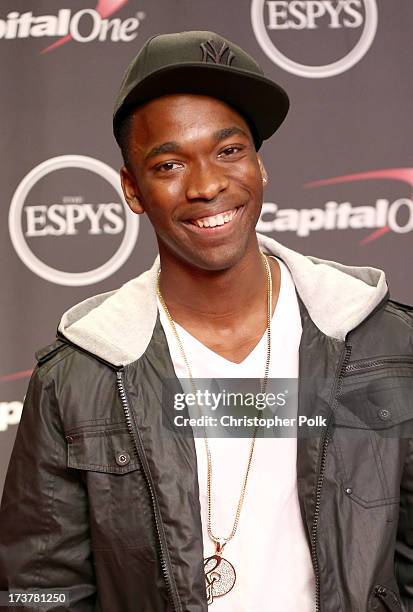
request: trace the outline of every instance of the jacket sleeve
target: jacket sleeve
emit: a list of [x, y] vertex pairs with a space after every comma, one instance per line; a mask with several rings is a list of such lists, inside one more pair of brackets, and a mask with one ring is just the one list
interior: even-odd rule
[[397, 538], [395, 556], [395, 565], [396, 575], [404, 609], [407, 612], [413, 612], [413, 439], [410, 439], [401, 484], [401, 497]]
[[[48, 363], [36, 368], [30, 381], [6, 477], [0, 512], [0, 590], [5, 591], [12, 589], [62, 589], [69, 593], [69, 604], [58, 610], [89, 612], [96, 609], [96, 586], [90, 542], [87, 495], [85, 488], [76, 471], [66, 467], [66, 445], [55, 392], [55, 386]], [[24, 610], [34, 610], [38, 607], [25, 607]]]

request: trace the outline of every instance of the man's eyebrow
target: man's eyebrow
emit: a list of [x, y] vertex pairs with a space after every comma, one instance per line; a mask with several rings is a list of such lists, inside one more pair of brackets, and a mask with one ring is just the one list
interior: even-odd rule
[[181, 147], [178, 142], [174, 141], [170, 141], [154, 146], [145, 156], [145, 161], [146, 161], [158, 155], [166, 153], [174, 152], [181, 149]]
[[[144, 159], [146, 161], [158, 155], [179, 151], [182, 149], [181, 145], [176, 141], [170, 141], [157, 145], [156, 145], [146, 154]], [[249, 138], [249, 137], [246, 131], [236, 126], [231, 126], [233, 127], [224, 128], [217, 131], [213, 133], [213, 138], [217, 143], [229, 137], [239, 135]]]
[[229, 137], [234, 136], [240, 135], [249, 138], [249, 136], [245, 130], [236, 126], [225, 128], [219, 130], [215, 132], [213, 136], [217, 143]]

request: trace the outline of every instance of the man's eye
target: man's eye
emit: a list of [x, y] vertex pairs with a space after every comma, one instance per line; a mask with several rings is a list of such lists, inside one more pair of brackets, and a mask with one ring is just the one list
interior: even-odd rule
[[175, 162], [165, 162], [155, 167], [156, 171], [164, 172], [168, 172], [174, 170], [176, 166], [177, 167], [181, 167], [179, 166], [181, 165]]
[[226, 147], [219, 155], [228, 156], [238, 152], [241, 150], [241, 147], [237, 146], [228, 146], [230, 147]]

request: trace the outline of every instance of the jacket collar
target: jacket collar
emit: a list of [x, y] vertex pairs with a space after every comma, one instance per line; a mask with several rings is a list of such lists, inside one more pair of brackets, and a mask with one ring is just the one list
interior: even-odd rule
[[[128, 365], [143, 355], [151, 339], [157, 317], [156, 284], [160, 261], [159, 254], [155, 259], [150, 269], [125, 284], [117, 290], [97, 295], [83, 301], [66, 311], [61, 320], [58, 329], [68, 340], [115, 366]], [[375, 308], [383, 299], [387, 292], [387, 285], [384, 272], [375, 268], [346, 266], [335, 262], [302, 255], [282, 245], [270, 237], [257, 233], [258, 244], [263, 252], [282, 259], [291, 272], [297, 291], [313, 322], [324, 335], [343, 341], [348, 332], [358, 326]]]

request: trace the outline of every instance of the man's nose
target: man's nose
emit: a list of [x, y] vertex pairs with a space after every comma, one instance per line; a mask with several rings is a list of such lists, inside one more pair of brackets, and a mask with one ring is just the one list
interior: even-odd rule
[[196, 199], [201, 199], [212, 200], [222, 191], [228, 187], [229, 182], [222, 169], [216, 166], [214, 163], [204, 162], [194, 166], [188, 178], [187, 189], [186, 195], [189, 200]]

